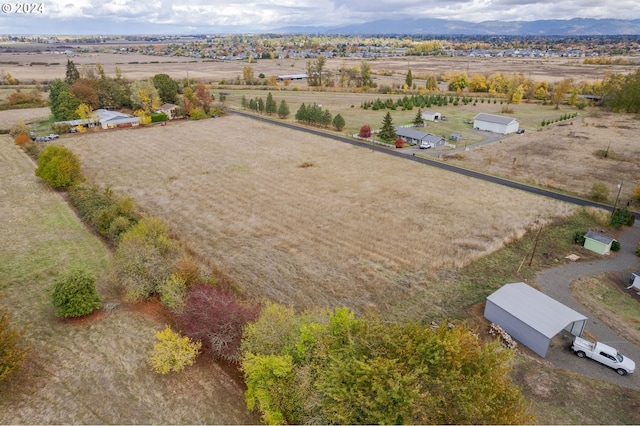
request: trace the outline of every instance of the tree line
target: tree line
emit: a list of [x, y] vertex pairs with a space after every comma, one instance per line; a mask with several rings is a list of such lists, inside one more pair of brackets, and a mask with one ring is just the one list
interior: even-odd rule
[[82, 76], [71, 59], [67, 61], [65, 79], [56, 79], [49, 84], [49, 103], [55, 121], [63, 121], [89, 118], [90, 112], [100, 108], [111, 109], [132, 109], [136, 115], [143, 117], [152, 115], [162, 104], [167, 103], [178, 105], [180, 115], [185, 115], [200, 119], [224, 107], [220, 105], [213, 106], [214, 97], [203, 83], [194, 84], [189, 80], [178, 82], [165, 73], [156, 74], [152, 78], [138, 81], [130, 81], [123, 77], [117, 67], [115, 77], [108, 77], [99, 62], [95, 67], [84, 70]]

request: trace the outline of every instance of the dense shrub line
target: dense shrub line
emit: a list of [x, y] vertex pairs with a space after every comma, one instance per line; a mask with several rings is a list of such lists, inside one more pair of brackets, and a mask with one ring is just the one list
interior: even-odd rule
[[[235, 364], [240, 363], [240, 343], [244, 326], [257, 318], [259, 311], [257, 306], [241, 302], [237, 294], [215, 285], [215, 280], [206, 276], [193, 258], [188, 255], [182, 243], [171, 234], [169, 225], [159, 218], [136, 213], [134, 199], [116, 196], [110, 188], [103, 189], [86, 183], [80, 173], [80, 161], [69, 149], [58, 145], [50, 145], [39, 154], [36, 174], [54, 188], [67, 191], [69, 201], [81, 219], [115, 247], [113, 274], [125, 301], [133, 303], [157, 297], [164, 306], [175, 314], [186, 340], [169, 330], [157, 335], [158, 342], [150, 354], [150, 363], [153, 369], [162, 374], [172, 371], [179, 371], [191, 362], [201, 347], [214, 359]], [[95, 279], [80, 268], [58, 277], [47, 291], [58, 316], [71, 317], [89, 314], [100, 307], [102, 299], [95, 289]]]
[[134, 210], [134, 200], [128, 197], [116, 197], [109, 188], [102, 190], [95, 185], [77, 184], [68, 189], [69, 199], [81, 218], [101, 235], [115, 243], [119, 236], [129, 228], [137, 223], [140, 217]]

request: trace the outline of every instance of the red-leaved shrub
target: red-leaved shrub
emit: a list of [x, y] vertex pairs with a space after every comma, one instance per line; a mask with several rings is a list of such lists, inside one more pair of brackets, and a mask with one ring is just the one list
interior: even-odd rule
[[363, 125], [360, 129], [358, 136], [362, 138], [367, 138], [371, 137], [372, 131], [370, 125], [366, 124], [367, 125]]
[[217, 360], [238, 364], [241, 360], [240, 345], [244, 326], [249, 322], [256, 320], [259, 314], [258, 308], [238, 301], [237, 297], [231, 292], [218, 287], [202, 284], [198, 284], [191, 287], [188, 291], [183, 310], [179, 317], [182, 334], [187, 336], [194, 341], [201, 341], [203, 352], [208, 352]]
[[403, 148], [404, 146], [404, 140], [401, 138], [397, 138], [395, 142], [395, 147], [398, 148]]

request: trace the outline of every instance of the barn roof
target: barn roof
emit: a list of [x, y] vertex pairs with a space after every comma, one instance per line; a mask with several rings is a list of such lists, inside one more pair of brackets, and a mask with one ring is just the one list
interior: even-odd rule
[[523, 282], [507, 284], [486, 298], [489, 301], [520, 320], [550, 339], [570, 324], [574, 322], [586, 320], [586, 317]]
[[486, 122], [499, 124], [503, 125], [507, 125], [517, 120], [514, 118], [503, 116], [485, 113], [480, 113], [475, 116], [474, 120], [482, 121]]

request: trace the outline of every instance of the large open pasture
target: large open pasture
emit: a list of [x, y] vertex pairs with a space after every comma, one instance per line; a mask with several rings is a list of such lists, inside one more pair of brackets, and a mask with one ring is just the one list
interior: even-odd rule
[[124, 131], [103, 131], [65, 138], [61, 141], [77, 153], [90, 180], [132, 197], [145, 212], [165, 218], [187, 245], [248, 295], [258, 300], [269, 299], [299, 308], [347, 305], [361, 312], [369, 307], [390, 316], [422, 318], [440, 314], [446, 307], [446, 289], [438, 288], [437, 273], [443, 269], [465, 265], [523, 235], [534, 223], [570, 213], [571, 206], [429, 168], [369, 150], [235, 116], [192, 122], [173, 122], [168, 125]]
[[[133, 80], [144, 79], [163, 72], [179, 80], [187, 77], [207, 83], [230, 82], [237, 78], [243, 79], [243, 66], [251, 65], [257, 78], [261, 73], [267, 76], [306, 73], [308, 59], [265, 59], [249, 64], [245, 61], [219, 61], [173, 56], [152, 56], [139, 54], [101, 53], [84, 53], [71, 56], [51, 53], [0, 53], [0, 72], [9, 73], [23, 83], [29, 84], [34, 81], [47, 81], [57, 78], [64, 79], [67, 59], [72, 60], [81, 72], [84, 68], [92, 68], [99, 62], [108, 76], [114, 76], [118, 67], [123, 77]], [[371, 67], [375, 84], [380, 85], [404, 84], [407, 71], [411, 69], [416, 85], [425, 84], [419, 77], [429, 75], [441, 76], [450, 72], [465, 72], [470, 76], [476, 74], [488, 75], [498, 71], [510, 75], [515, 72], [537, 81], [556, 82], [568, 77], [577, 82], [601, 80], [607, 72], [624, 74], [635, 71], [637, 64], [619, 65], [602, 65], [584, 64], [582, 58], [566, 58], [558, 57], [536, 58], [432, 57], [416, 57], [389, 57], [365, 59]], [[334, 73], [343, 68], [359, 67], [364, 59], [339, 57], [327, 59], [326, 70]], [[306, 88], [306, 82], [293, 84]]]

